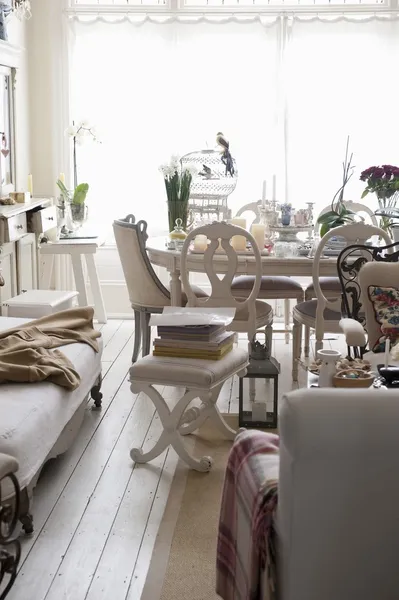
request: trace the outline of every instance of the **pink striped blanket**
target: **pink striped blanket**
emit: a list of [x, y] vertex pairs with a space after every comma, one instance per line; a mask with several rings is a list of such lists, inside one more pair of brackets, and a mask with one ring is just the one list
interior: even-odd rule
[[274, 520], [277, 504], [277, 490], [279, 437], [275, 434], [256, 431], [243, 431], [237, 437], [230, 453], [225, 476], [218, 535], [216, 591], [223, 600], [277, 600], [276, 550], [276, 536], [274, 528]]

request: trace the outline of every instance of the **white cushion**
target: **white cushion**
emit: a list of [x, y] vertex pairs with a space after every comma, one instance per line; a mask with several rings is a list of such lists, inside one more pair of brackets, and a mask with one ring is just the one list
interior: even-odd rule
[[248, 351], [238, 348], [231, 351], [220, 360], [209, 360], [185, 358], [147, 356], [136, 362], [130, 369], [130, 378], [133, 383], [145, 382], [146, 383], [175, 386], [184, 386], [201, 389], [210, 389], [232, 376], [237, 372], [246, 368], [248, 364]]
[[399, 521], [398, 517], [399, 497], [399, 404], [397, 391], [385, 390], [302, 389], [283, 398], [280, 416], [280, 462], [278, 528], [280, 538], [282, 595], [283, 600], [393, 600], [399, 596]]
[[[0, 384], [0, 452], [16, 457], [19, 464], [17, 475], [21, 488], [29, 484], [40, 468], [66, 425], [87, 396], [101, 370], [101, 338], [99, 338], [100, 352], [96, 353], [89, 345], [82, 343], [71, 344], [59, 348], [71, 361], [82, 379], [78, 388], [73, 392], [49, 382], [12, 384]], [[31, 320], [0, 317], [0, 331]]]

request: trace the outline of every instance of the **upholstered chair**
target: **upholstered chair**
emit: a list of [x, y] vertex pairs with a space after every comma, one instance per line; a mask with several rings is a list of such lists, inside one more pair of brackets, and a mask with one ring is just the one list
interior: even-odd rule
[[[114, 221], [113, 227], [116, 243], [122, 266], [131, 304], [134, 311], [135, 325], [135, 336], [132, 362], [136, 361], [142, 345], [142, 356], [149, 354], [150, 348], [151, 330], [149, 323], [151, 313], [162, 313], [163, 307], [171, 305], [171, 296], [168, 288], [164, 286], [156, 274], [150, 262], [146, 251], [147, 231], [147, 223], [141, 220], [136, 223], [135, 217], [131, 213], [124, 219]], [[196, 293], [202, 297], [207, 295], [196, 286]], [[182, 301], [184, 305], [187, 300], [183, 293]]]
[[298, 363], [301, 352], [301, 334], [302, 326], [316, 330], [316, 350], [323, 348], [323, 337], [325, 332], [340, 334], [341, 330], [340, 322], [341, 318], [342, 292], [339, 297], [332, 298], [321, 288], [320, 279], [320, 263], [322, 259], [325, 246], [333, 236], [339, 236], [345, 239], [348, 245], [356, 243], [363, 244], [373, 236], [377, 236], [389, 244], [391, 240], [386, 232], [377, 227], [359, 222], [335, 228], [326, 233], [321, 240], [315, 254], [313, 266], [313, 283], [317, 299], [306, 301], [295, 306], [293, 312], [294, 321], [293, 336], [293, 380], [298, 381]]
[[[258, 297], [259, 300], [265, 300], [284, 299], [284, 329], [282, 330], [286, 335], [286, 343], [289, 343], [290, 319], [291, 321], [290, 308], [290, 300], [293, 299], [298, 303], [303, 301], [304, 297], [303, 289], [300, 283], [288, 276], [274, 276], [262, 275]], [[232, 283], [232, 293], [237, 298], [245, 298], [253, 287], [254, 277], [249, 275], [240, 275], [235, 277]], [[236, 215], [238, 217], [247, 212], [251, 212], [255, 215], [252, 224], [260, 223], [260, 202], [252, 202], [240, 208]]]

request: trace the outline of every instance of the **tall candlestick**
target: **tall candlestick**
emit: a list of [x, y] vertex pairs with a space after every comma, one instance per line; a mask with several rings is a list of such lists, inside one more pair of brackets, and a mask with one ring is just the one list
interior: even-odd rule
[[33, 194], [33, 178], [32, 174], [29, 174], [28, 177], [28, 192], [29, 190], [31, 197]]
[[273, 175], [273, 194], [272, 198], [275, 203], [276, 200], [276, 175]]
[[386, 338], [385, 343], [385, 367], [388, 367], [389, 363], [390, 351], [390, 338]]
[[266, 201], [266, 194], [267, 184], [266, 180], [263, 181], [262, 196], [262, 206], [265, 207]]

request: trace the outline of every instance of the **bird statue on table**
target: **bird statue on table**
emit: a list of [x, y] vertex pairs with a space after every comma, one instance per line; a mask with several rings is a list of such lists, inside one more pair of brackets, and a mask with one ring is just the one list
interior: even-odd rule
[[216, 142], [221, 148], [221, 155], [222, 153], [221, 159], [226, 168], [226, 177], [228, 173], [232, 177], [234, 176], [235, 172], [234, 164], [232, 156], [229, 149], [229, 143], [222, 132], [218, 132], [216, 138]]

